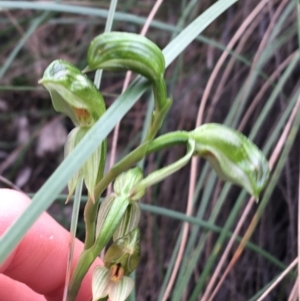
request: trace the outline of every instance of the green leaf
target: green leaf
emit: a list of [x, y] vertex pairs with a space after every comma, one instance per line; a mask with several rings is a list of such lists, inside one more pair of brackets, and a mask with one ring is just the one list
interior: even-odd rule
[[44, 85], [51, 95], [53, 105], [56, 110], [67, 115], [72, 120], [75, 125], [86, 126], [91, 126], [103, 115], [106, 109], [104, 101], [102, 96], [93, 83], [78, 69], [69, 62], [62, 60], [56, 60], [50, 64], [45, 71], [43, 77], [39, 82]]
[[196, 141], [195, 153], [207, 159], [216, 171], [220, 178], [234, 183], [244, 188], [257, 199], [260, 193], [266, 184], [269, 174], [269, 169], [268, 162], [263, 154], [249, 139], [239, 132], [230, 128], [220, 124], [211, 123], [209, 124], [205, 124], [190, 132], [190, 138]]

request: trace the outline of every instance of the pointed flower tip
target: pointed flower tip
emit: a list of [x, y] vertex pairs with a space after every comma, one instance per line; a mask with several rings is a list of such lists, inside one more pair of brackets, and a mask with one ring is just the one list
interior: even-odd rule
[[88, 67], [90, 66], [86, 66], [82, 71], [82, 73], [87, 73], [91, 71], [92, 70]]
[[69, 192], [69, 193], [65, 202], [65, 204], [68, 204], [72, 197], [73, 193], [74, 192]]

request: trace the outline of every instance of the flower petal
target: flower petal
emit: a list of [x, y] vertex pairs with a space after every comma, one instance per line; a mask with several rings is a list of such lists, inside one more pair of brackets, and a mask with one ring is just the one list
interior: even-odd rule
[[106, 268], [102, 266], [96, 266], [93, 272], [92, 285], [92, 293], [93, 297], [92, 301], [96, 301], [107, 296], [109, 293], [109, 289], [110, 279], [109, 270]]
[[109, 285], [109, 299], [112, 301], [125, 301], [133, 289], [134, 285], [134, 281], [129, 277], [124, 276], [121, 281], [117, 282], [115, 282], [111, 281]]

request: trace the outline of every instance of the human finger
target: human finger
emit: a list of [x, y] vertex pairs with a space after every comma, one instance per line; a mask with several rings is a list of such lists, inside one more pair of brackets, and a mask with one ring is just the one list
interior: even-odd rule
[[[23, 283], [39, 294], [44, 295], [48, 301], [61, 300], [63, 292], [70, 239], [70, 234], [51, 217], [47, 213], [43, 213], [28, 232], [20, 243], [4, 263], [0, 267], [0, 272], [11, 278]], [[31, 201], [27, 196], [19, 192], [7, 189], [0, 189], [0, 235], [2, 235], [5, 231], [25, 210]], [[77, 300], [90, 300], [91, 296], [91, 288], [92, 270], [95, 265], [101, 264], [101, 260], [97, 259], [87, 274], [82, 283]], [[76, 240], [74, 252], [74, 258], [72, 268], [73, 270], [83, 249], [83, 244], [78, 240]]]

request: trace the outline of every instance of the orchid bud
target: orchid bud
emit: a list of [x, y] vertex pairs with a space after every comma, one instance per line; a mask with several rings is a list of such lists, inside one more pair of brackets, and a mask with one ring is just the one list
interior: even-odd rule
[[140, 199], [145, 193], [145, 189], [139, 190], [136, 194], [132, 194], [132, 193], [131, 189], [138, 183], [143, 179], [143, 174], [140, 168], [136, 167], [129, 170], [119, 175], [116, 179], [114, 183], [114, 190], [117, 195], [124, 195], [128, 196], [129, 201], [136, 201]]
[[83, 72], [93, 71], [99, 69], [115, 71], [126, 70], [130, 70], [139, 74], [147, 78], [152, 84], [155, 106], [150, 127], [147, 135], [147, 139], [153, 139], [161, 125], [165, 116], [173, 101], [166, 96], [166, 84], [164, 79], [165, 65], [165, 59], [162, 51], [157, 45], [147, 38], [138, 34], [123, 32], [106, 32], [94, 38], [89, 47], [87, 57], [88, 65]]
[[195, 153], [203, 157], [209, 161], [219, 176], [223, 179], [234, 183], [244, 188], [257, 199], [260, 193], [266, 184], [269, 174], [269, 169], [268, 162], [263, 154], [249, 139], [239, 132], [223, 125], [211, 123], [212, 124], [205, 124], [190, 132], [189, 137], [196, 142]]
[[124, 70], [130, 70], [142, 75], [154, 82], [161, 79], [165, 70], [165, 60], [162, 52], [157, 45], [147, 38], [137, 34], [124, 32], [106, 32], [96, 37], [91, 43], [89, 48], [87, 57], [88, 61], [88, 67], [83, 71], [90, 71], [99, 69], [103, 69], [115, 71]]
[[123, 217], [120, 224], [115, 232], [113, 236], [114, 241], [124, 236], [137, 227], [140, 219], [141, 211], [138, 202], [134, 202], [134, 203], [129, 204]]
[[136, 228], [123, 237], [116, 240], [108, 249], [105, 255], [104, 259], [105, 267], [110, 268], [114, 265], [120, 264], [124, 271], [124, 275], [128, 275], [135, 270], [139, 262], [140, 256], [140, 233], [138, 228]]

